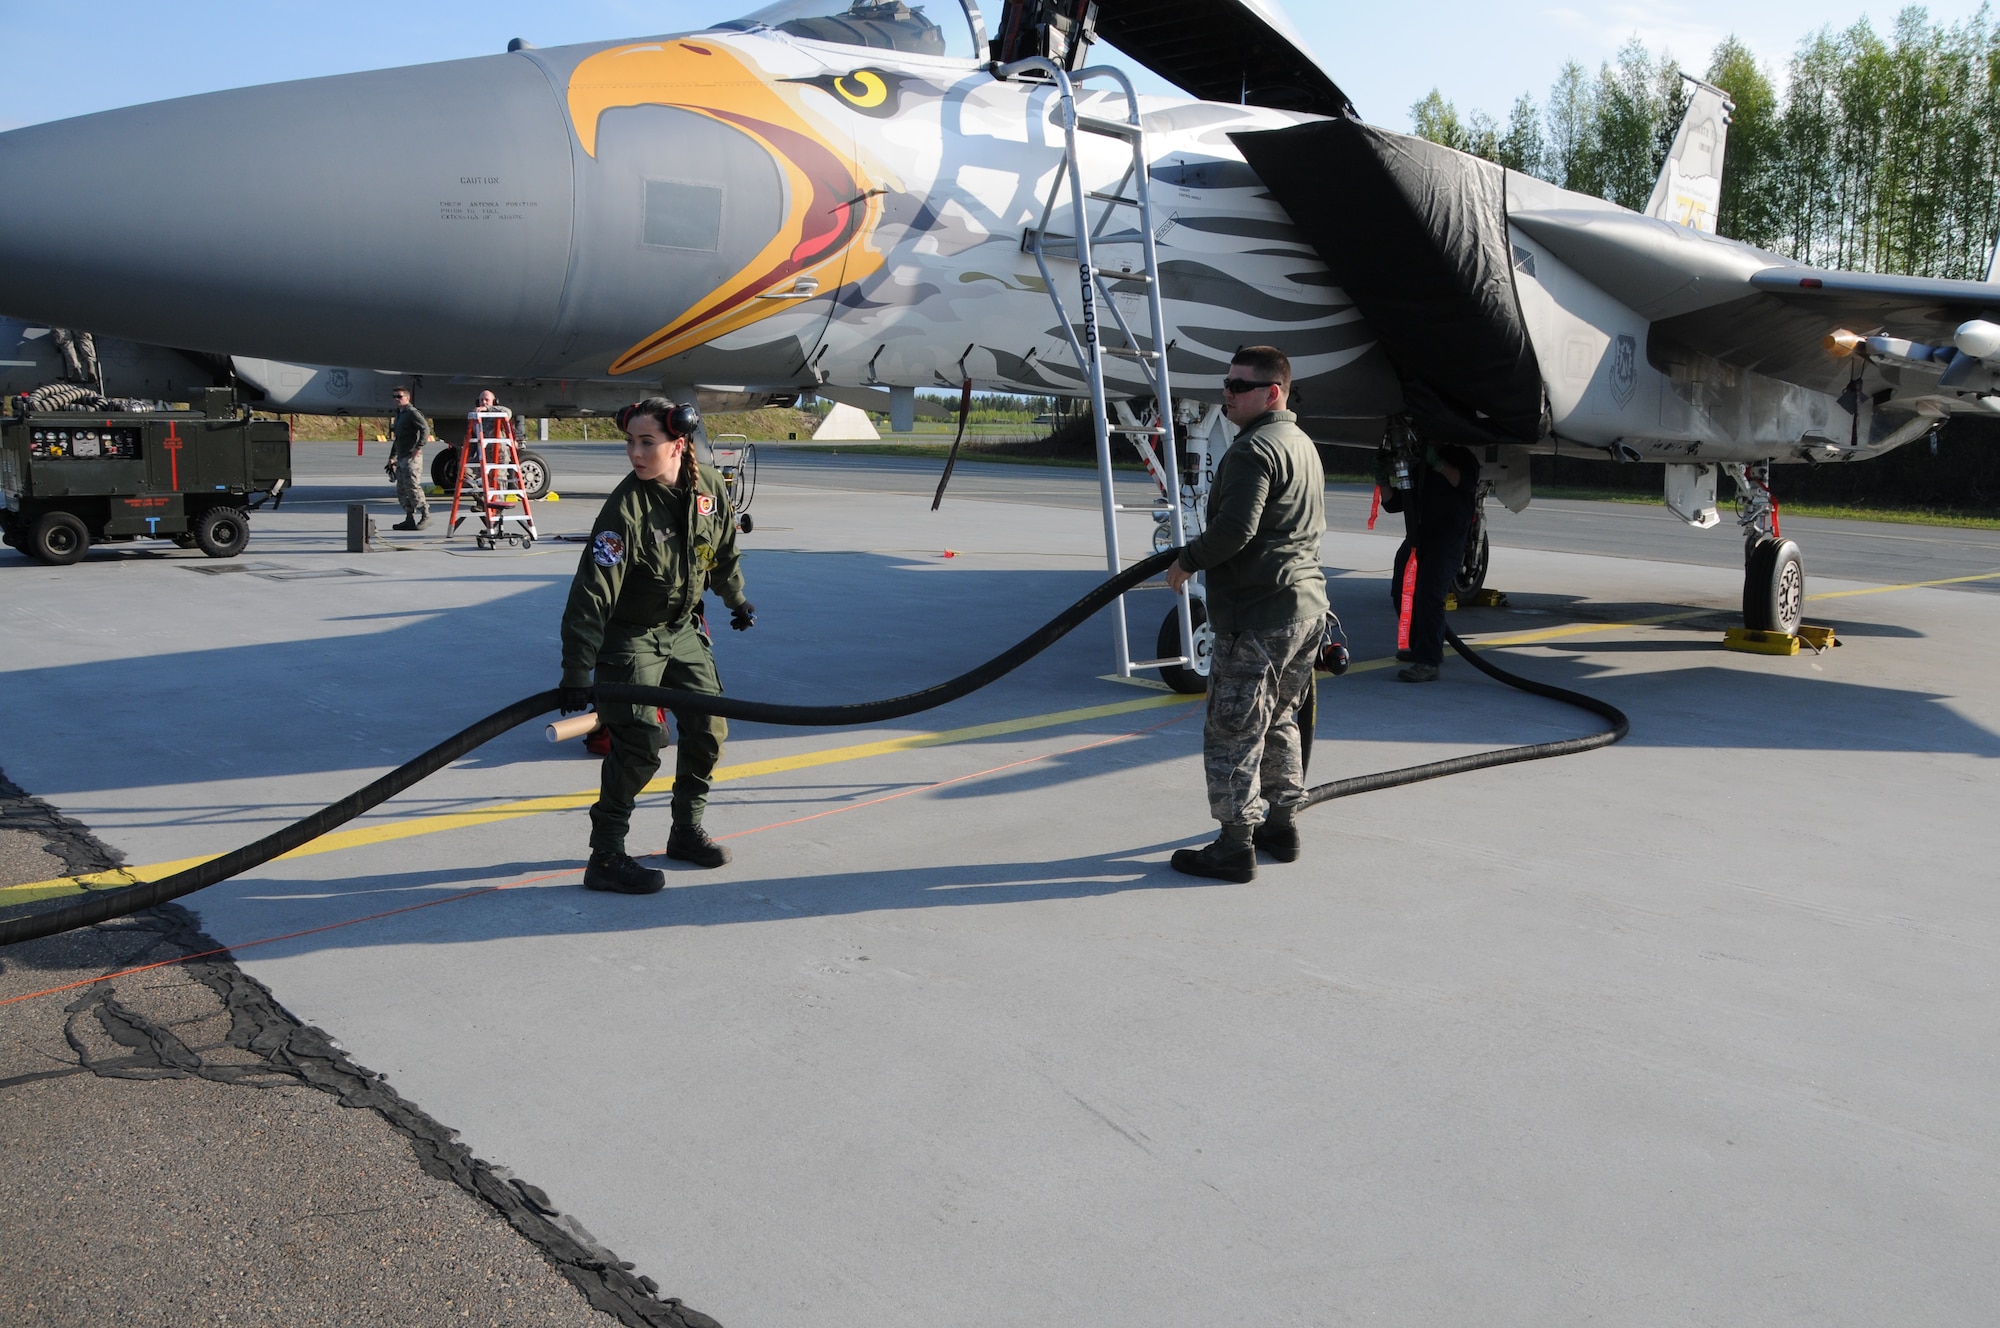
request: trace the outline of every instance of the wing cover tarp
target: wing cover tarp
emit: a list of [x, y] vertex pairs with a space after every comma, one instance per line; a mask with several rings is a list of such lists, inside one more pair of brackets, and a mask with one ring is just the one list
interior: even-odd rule
[[1368, 321], [1399, 372], [1417, 426], [1429, 437], [1471, 443], [1536, 441], [1545, 431], [1542, 380], [1515, 293], [1507, 227], [1505, 172], [1496, 165], [1416, 138], [1384, 131], [1349, 120], [1331, 120], [1271, 131], [1231, 135], [1232, 139]]

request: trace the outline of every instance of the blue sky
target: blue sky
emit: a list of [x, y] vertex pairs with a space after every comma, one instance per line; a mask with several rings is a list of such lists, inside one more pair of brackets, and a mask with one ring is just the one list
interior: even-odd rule
[[[698, 28], [756, 7], [758, 0], [712, 3], [689, 0], [569, 0], [561, 4], [523, 0], [351, 0], [338, 4], [282, 0], [0, 0], [0, 129], [214, 89], [499, 52], [514, 35], [548, 46]], [[1901, 5], [1850, 0], [1764, 0], [1757, 4], [1628, 3], [1493, 4], [1462, 0], [1338, 5], [1319, 0], [1290, 0], [1285, 8], [1315, 54], [1371, 122], [1405, 129], [1409, 105], [1437, 86], [1463, 110], [1483, 109], [1500, 116], [1522, 91], [1542, 100], [1564, 59], [1575, 58], [1594, 68], [1634, 34], [1655, 50], [1665, 47], [1689, 67], [1701, 67], [1720, 38], [1734, 32], [1779, 72], [1801, 37], [1823, 25], [1843, 27], [1864, 16], [1887, 32]], [[1936, 21], [1957, 22], [1979, 9], [1974, 0], [1935, 0], [1927, 9]]]

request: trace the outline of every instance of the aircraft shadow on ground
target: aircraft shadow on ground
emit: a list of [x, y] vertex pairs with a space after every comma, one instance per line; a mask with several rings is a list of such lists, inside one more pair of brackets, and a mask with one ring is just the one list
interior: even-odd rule
[[[332, 798], [517, 698], [555, 684], [558, 624], [570, 575], [567, 558], [493, 575], [506, 589], [479, 604], [346, 615], [381, 622], [383, 630], [26, 669], [0, 675], [17, 719], [10, 742], [43, 744], [25, 777], [109, 834], [130, 806], [87, 807], [73, 795], [91, 790], [349, 772], [326, 786]], [[731, 695], [788, 703], [845, 703], [905, 694], [953, 677], [1023, 637], [1098, 581], [1094, 571], [937, 569], [903, 555], [792, 553], [751, 548], [746, 567], [760, 622], [750, 634], [718, 631], [720, 667]], [[2000, 738], [1953, 711], [1940, 694], [1836, 681], [1808, 671], [1805, 658], [1720, 662], [1719, 645], [1687, 642], [1687, 668], [1610, 674], [1611, 662], [1642, 653], [1663, 663], [1672, 652], [1642, 637], [1637, 642], [1572, 639], [1489, 656], [1533, 678], [1601, 696], [1633, 716], [1632, 745], [1915, 751], [2000, 755]], [[1321, 691], [1321, 760], [1344, 740], [1481, 747], [1513, 745], [1593, 730], [1595, 718], [1495, 685], [1452, 658], [1443, 684], [1409, 688], [1384, 669], [1327, 682]], [[1130, 690], [1093, 681], [1108, 665], [1107, 623], [1101, 614], [996, 686], [946, 707], [869, 730], [871, 736], [928, 732], [1134, 698]], [[969, 799], [1186, 754], [1189, 740], [1125, 743], [955, 787], [948, 796]], [[460, 771], [550, 763], [547, 793], [573, 793], [594, 783], [594, 771], [569, 748], [550, 748], [531, 722], [466, 758]], [[1388, 655], [1395, 635], [1384, 582], [1337, 577], [1334, 597], [1357, 659]], [[1463, 633], [1517, 632], [1565, 626], [1568, 609], [1538, 617], [1470, 609], [1451, 616]], [[1158, 723], [1166, 712], [1143, 711], [1038, 733], [1043, 749]], [[1148, 644], [1169, 601], [1163, 593], [1142, 593], [1129, 604], [1135, 653]], [[1660, 604], [1575, 605], [1610, 623], [1703, 610]], [[734, 724], [735, 738], [800, 736], [799, 730]], [[848, 730], [825, 729], [814, 747], [857, 741]], [[391, 810], [422, 804], [421, 787]], [[1019, 735], [994, 741], [1018, 752]]]

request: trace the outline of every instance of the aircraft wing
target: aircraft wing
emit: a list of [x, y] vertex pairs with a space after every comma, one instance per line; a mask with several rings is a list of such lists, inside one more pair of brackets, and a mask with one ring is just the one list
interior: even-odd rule
[[1312, 55], [1275, 0], [1098, 0], [1097, 33], [1129, 57], [1202, 100], [1246, 104], [1339, 117], [1355, 117], [1354, 106]]
[[1852, 362], [1829, 353], [1824, 339], [1835, 331], [1883, 335], [1936, 345], [1950, 345], [1956, 328], [1972, 319], [2000, 320], [2000, 285], [1984, 282], [1848, 272], [1799, 265], [1752, 247], [1620, 211], [1549, 210], [1515, 212], [1507, 220], [1594, 283], [1653, 322], [1654, 336], [1717, 360], [1815, 390], [1838, 394], [1853, 375]]

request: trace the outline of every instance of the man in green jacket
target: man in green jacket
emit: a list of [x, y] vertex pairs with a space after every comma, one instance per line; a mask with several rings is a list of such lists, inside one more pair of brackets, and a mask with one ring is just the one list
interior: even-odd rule
[[[590, 706], [592, 682], [652, 685], [719, 696], [720, 687], [700, 606], [704, 591], [714, 590], [732, 611], [731, 628], [745, 631], [754, 623], [754, 607], [745, 599], [733, 513], [721, 474], [694, 458], [689, 445], [701, 422], [694, 409], [654, 396], [621, 412], [632, 473], [615, 488], [595, 521], [591, 543], [580, 560], [562, 621], [562, 709], [566, 714]], [[602, 767], [600, 797], [591, 810], [590, 856], [583, 882], [587, 888], [643, 895], [663, 888], [664, 873], [641, 867], [625, 850], [635, 799], [659, 770], [664, 733], [656, 707], [599, 702], [596, 707], [611, 743]], [[726, 733], [722, 718], [678, 709], [673, 714], [679, 737], [666, 856], [711, 869], [727, 863], [731, 854], [708, 836], [700, 823]]]
[[423, 447], [430, 428], [427, 418], [413, 406], [410, 390], [398, 386], [390, 392], [395, 408], [388, 430], [391, 442], [390, 473], [395, 482], [398, 500], [406, 512], [405, 519], [391, 527], [396, 530], [411, 531], [422, 529], [429, 521], [428, 503], [423, 481], [422, 464]]
[[1241, 882], [1254, 878], [1256, 849], [1289, 863], [1301, 853], [1296, 814], [1305, 789], [1297, 713], [1309, 687], [1328, 603], [1318, 552], [1325, 527], [1323, 470], [1314, 446], [1286, 407], [1291, 381], [1290, 360], [1277, 349], [1259, 346], [1237, 352], [1224, 385], [1223, 412], [1239, 433], [1218, 462], [1208, 501], [1204, 533], [1183, 547], [1165, 579], [1177, 593], [1196, 572], [1206, 571], [1206, 611], [1214, 638], [1204, 739], [1205, 774], [1211, 813], [1222, 824], [1220, 837], [1205, 847], [1174, 852], [1171, 866], [1189, 874]]

